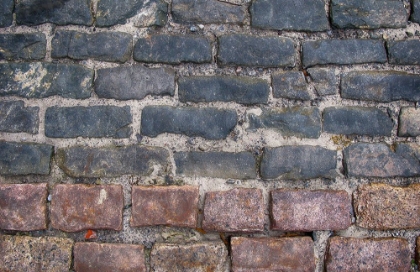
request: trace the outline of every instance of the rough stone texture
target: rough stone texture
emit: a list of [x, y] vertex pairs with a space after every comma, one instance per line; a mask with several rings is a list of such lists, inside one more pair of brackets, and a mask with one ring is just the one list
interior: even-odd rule
[[149, 95], [168, 95], [173, 96], [175, 89], [175, 75], [173, 69], [162, 68], [153, 69], [138, 65], [133, 66], [100, 69], [96, 71], [97, 75], [95, 82], [95, 91], [98, 96], [102, 98], [115, 99], [119, 100], [142, 99]]
[[400, 111], [399, 119], [398, 136], [403, 137], [415, 137], [420, 135], [420, 109], [408, 107], [403, 107]]
[[249, 124], [249, 129], [252, 130], [264, 128], [264, 129], [271, 128], [280, 131], [282, 135], [287, 137], [292, 136], [308, 138], [319, 138], [321, 131], [321, 115], [319, 109], [315, 107], [294, 107], [290, 108], [263, 109], [262, 115], [248, 114]]
[[263, 272], [271, 272], [277, 271], [292, 272], [296, 271], [309, 272], [315, 271], [314, 243], [310, 237], [258, 238], [232, 237], [231, 240], [232, 254], [232, 270], [236, 272], [244, 272], [248, 271]]
[[72, 253], [73, 241], [69, 239], [52, 237], [42, 237], [36, 238], [24, 236], [18, 236], [0, 235], [0, 271], [47, 271], [56, 272], [69, 271], [72, 260]]
[[204, 210], [204, 216], [202, 224], [203, 229], [207, 231], [226, 232], [247, 232], [264, 231], [264, 205], [262, 191], [259, 189], [236, 188], [228, 191], [207, 192], [205, 195]]
[[153, 35], [146, 38], [140, 38], [136, 43], [134, 49], [134, 60], [141, 62], [152, 63], [163, 63], [176, 64], [192, 62], [193, 63], [210, 63], [212, 59], [212, 54], [211, 41], [204, 36], [182, 35]]
[[420, 152], [419, 148], [416, 144], [404, 143], [399, 143], [394, 146], [390, 147], [383, 143], [355, 143], [344, 149], [344, 165], [348, 176], [353, 177], [407, 177], [420, 176], [420, 164], [419, 159]]
[[38, 133], [38, 129], [39, 121], [38, 117], [39, 107], [24, 107], [24, 101], [0, 101], [0, 131], [5, 132], [17, 133], [18, 132], [24, 132], [34, 134]]
[[303, 31], [322, 31], [330, 29], [326, 12], [324, 6], [325, 4], [323, 0], [315, 0], [311, 1], [301, 0], [258, 0], [253, 2], [250, 8], [251, 16], [251, 25], [254, 27], [266, 29]]
[[336, 152], [317, 146], [283, 146], [275, 148], [266, 147], [263, 151], [263, 156], [260, 169], [262, 178], [265, 179], [310, 179], [323, 177], [326, 178], [332, 178], [336, 176]]
[[45, 133], [46, 137], [59, 138], [95, 137], [128, 138], [132, 132], [131, 124], [132, 118], [129, 106], [122, 107], [110, 106], [91, 106], [89, 107], [53, 107], [47, 108], [45, 115]]
[[235, 110], [228, 110], [206, 107], [208, 108], [192, 108], [194, 107], [179, 108], [167, 106], [147, 106], [142, 110], [141, 125], [141, 133], [146, 136], [155, 137], [160, 134], [167, 133], [184, 134], [191, 137], [201, 137], [212, 140], [218, 140], [226, 138], [236, 125], [237, 121], [237, 116]]
[[340, 39], [332, 39], [330, 40], [320, 40], [303, 42], [302, 62], [304, 67], [308, 67], [316, 65], [331, 64], [337, 64], [341, 65], [346, 64], [377, 63], [383, 63], [387, 62], [387, 56], [383, 40], [353, 39], [342, 40]]
[[68, 232], [75, 232], [90, 229], [103, 229], [122, 230], [122, 212], [124, 204], [122, 185], [97, 185], [91, 186], [80, 184], [59, 184], [54, 187], [52, 194], [50, 217], [52, 227], [58, 229]]
[[163, 225], [196, 228], [197, 224], [199, 193], [198, 187], [190, 186], [152, 186], [148, 187], [144, 186], [132, 186], [132, 212], [130, 225], [135, 227], [144, 226]]
[[335, 73], [335, 69], [327, 68], [308, 68], [307, 71], [314, 85], [315, 90], [319, 96], [332, 95], [338, 94], [337, 93], [337, 86], [338, 82]]
[[247, 105], [258, 104], [265, 104], [268, 102], [268, 98], [270, 91], [270, 87], [267, 81], [258, 78], [226, 76], [197, 76], [193, 77], [183, 77], [178, 80], [178, 88], [179, 100], [182, 102], [212, 102], [216, 101], [229, 102], [235, 102]]
[[331, 17], [333, 25], [339, 28], [360, 28], [365, 29], [388, 28], [402, 28], [407, 26], [407, 14], [403, 2], [391, 0], [371, 1], [347, 0], [333, 0], [331, 3]]
[[411, 0], [412, 4], [411, 9], [412, 7], [412, 13], [410, 19], [411, 21], [415, 22], [420, 23], [420, 0]]
[[404, 239], [396, 238], [374, 239], [344, 238], [342, 237], [334, 237], [329, 240], [329, 245], [326, 258], [326, 271], [379, 271], [387, 272], [402, 271], [410, 271], [410, 252], [408, 242]]
[[133, 146], [102, 148], [76, 147], [58, 149], [56, 159], [59, 166], [67, 175], [74, 177], [115, 177], [123, 175], [150, 175], [153, 171], [154, 166], [162, 168], [164, 172], [169, 166], [168, 159], [169, 155], [168, 151], [162, 148], [138, 146], [134, 145]]
[[420, 266], [420, 237], [417, 237], [416, 244], [416, 256], [415, 256], [417, 261], [417, 265]]
[[76, 243], [74, 247], [74, 267], [76, 271], [102, 272], [107, 271], [141, 272], [146, 272], [144, 249], [142, 245], [121, 244], [81, 243]]
[[410, 74], [404, 72], [388, 71], [352, 71], [342, 75], [341, 86], [341, 95], [343, 98], [359, 100], [370, 100], [378, 102], [388, 102], [400, 100], [404, 100], [416, 102], [420, 100], [420, 75]]
[[52, 40], [52, 49], [51, 56], [54, 58], [63, 58], [67, 57], [72, 59], [81, 60], [90, 58], [101, 61], [118, 62], [124, 63], [130, 59], [133, 48], [132, 36], [129, 34], [121, 32], [101, 32], [90, 34], [74, 31], [57, 31]]
[[0, 27], [6, 27], [12, 25], [13, 17], [14, 0], [2, 0], [0, 3]]
[[273, 36], [271, 37], [261, 37], [238, 34], [234, 34], [232, 35], [226, 35], [219, 37], [219, 52], [217, 57], [220, 65], [225, 66], [231, 65], [236, 66], [241, 65], [245, 66], [270, 67], [293, 67], [295, 64], [295, 54], [294, 43], [291, 39]]
[[[165, 26], [167, 22], [168, 16], [168, 3], [162, 0], [152, 0], [148, 1], [144, 1], [144, 5], [140, 11], [131, 19], [135, 27], [139, 27], [160, 26]], [[116, 3], [115, 0], [111, 2]], [[120, 6], [120, 3], [117, 4]]]
[[393, 64], [414, 65], [420, 65], [420, 40], [406, 40], [404, 41], [391, 41], [387, 42], [389, 58], [389, 62]]
[[355, 195], [355, 199], [354, 203], [356, 216], [356, 224], [361, 227], [371, 229], [383, 230], [388, 229], [411, 229], [420, 227], [420, 184], [413, 184], [408, 187], [395, 187], [384, 184], [373, 184], [369, 185], [360, 185]]
[[24, 231], [29, 231], [45, 229], [47, 228], [47, 208], [46, 204], [47, 198], [47, 184], [43, 183], [44, 184], [0, 184], [0, 229]]
[[44, 34], [40, 33], [33, 34], [0, 34], [0, 60], [4, 59], [9, 60], [16, 60], [20, 59], [29, 60], [35, 60], [44, 59], [46, 52], [46, 38]]
[[166, 244], [156, 243], [153, 247], [150, 256], [151, 270], [158, 272], [172, 271], [175, 272], [201, 272], [214, 271], [227, 272], [229, 271], [228, 264], [228, 251], [225, 245], [221, 242], [203, 242], [199, 243], [189, 244], [184, 245], [178, 244]]
[[92, 25], [93, 19], [90, 8], [90, 0], [59, 0], [53, 1], [31, 0], [16, 0], [15, 10], [16, 14], [16, 20], [18, 25], [27, 25], [31, 26], [46, 23], [52, 23], [58, 25], [66, 25], [70, 24], [81, 25]]
[[271, 209], [272, 229], [284, 231], [303, 231], [308, 232], [318, 230], [341, 230], [350, 227], [351, 223], [351, 217], [352, 209], [351, 198], [346, 191], [320, 190], [315, 191], [299, 189], [280, 189], [271, 192]]
[[52, 146], [44, 144], [26, 143], [4, 142], [0, 140], [0, 175], [26, 175], [31, 174], [48, 175], [50, 172], [50, 164], [53, 148]]
[[82, 99], [90, 97], [93, 79], [93, 70], [85, 68], [83, 66], [71, 64], [62, 64], [42, 63], [37, 62], [33, 63], [8, 63], [0, 64], [0, 96], [18, 96], [26, 98], [42, 98], [57, 95], [67, 98]]
[[303, 73], [299, 71], [295, 72], [294, 70], [290, 72], [283, 72], [279, 74], [275, 74], [272, 76], [273, 94], [274, 98], [284, 98], [302, 100], [311, 100], [311, 95], [309, 91], [307, 82]]
[[324, 109], [323, 114], [323, 130], [328, 133], [350, 135], [384, 136], [391, 136], [391, 132], [393, 128], [393, 122], [389, 115], [378, 108], [368, 107], [329, 107]]

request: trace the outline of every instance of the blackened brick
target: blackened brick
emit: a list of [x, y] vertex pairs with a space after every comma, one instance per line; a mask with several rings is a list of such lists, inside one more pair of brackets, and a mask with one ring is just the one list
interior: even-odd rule
[[273, 95], [276, 98], [284, 98], [302, 100], [309, 100], [312, 98], [304, 74], [301, 72], [297, 72], [294, 71], [290, 72], [284, 72], [272, 75]]
[[37, 33], [31, 34], [4, 34], [0, 35], [0, 59], [13, 60], [23, 59], [26, 60], [38, 60], [44, 58], [46, 53], [46, 39], [45, 35], [41, 33]]
[[408, 107], [403, 107], [400, 111], [399, 119], [398, 136], [405, 137], [415, 137], [420, 135], [420, 109]]
[[0, 27], [6, 27], [12, 25], [13, 19], [14, 0], [4, 0], [0, 2]]
[[415, 22], [420, 23], [420, 0], [413, 0], [411, 1], [412, 5], [412, 13], [410, 19], [411, 21]]
[[332, 95], [337, 94], [338, 86], [338, 81], [335, 74], [335, 69], [327, 68], [310, 68], [306, 70], [308, 72], [315, 89], [318, 95], [323, 96], [328, 95]]
[[388, 47], [389, 58], [389, 62], [393, 64], [414, 65], [420, 65], [420, 40], [406, 40], [404, 41], [391, 41], [387, 43]]
[[34, 134], [38, 133], [38, 128], [39, 120], [38, 116], [39, 108], [37, 107], [24, 107], [24, 101], [5, 101], [0, 103], [0, 131], [7, 132], [17, 133], [18, 132], [24, 132]]

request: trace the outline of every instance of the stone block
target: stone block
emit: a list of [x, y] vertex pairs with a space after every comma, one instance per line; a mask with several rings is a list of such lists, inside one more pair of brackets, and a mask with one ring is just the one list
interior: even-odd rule
[[13, 19], [14, 0], [4, 0], [0, 2], [0, 27], [7, 27], [11, 25], [12, 25]]
[[420, 0], [412, 0], [411, 3], [411, 9], [412, 11], [410, 19], [413, 22], [420, 23]]
[[299, 71], [295, 72], [294, 70], [290, 72], [283, 72], [278, 74], [274, 74], [272, 77], [273, 93], [273, 97], [278, 98], [283, 98], [301, 100], [311, 100], [312, 97], [308, 87], [309, 87], [306, 81], [305, 77], [303, 73]]
[[420, 65], [420, 40], [406, 40], [404, 41], [391, 41], [387, 42], [388, 47], [389, 61], [391, 64], [404, 65]]
[[333, 68], [311, 68], [307, 69], [307, 73], [308, 72], [312, 82], [316, 91], [319, 96], [333, 95], [337, 94], [338, 86], [338, 81], [335, 74], [335, 69]]
[[399, 119], [398, 136], [403, 137], [416, 137], [420, 135], [420, 109], [408, 107], [403, 107], [400, 111]]
[[39, 109], [38, 107], [24, 107], [24, 101], [0, 101], [0, 131], [4, 132], [8, 132], [15, 133], [22, 132], [34, 134], [38, 133], [39, 119], [38, 117]]
[[40, 33], [36, 33], [32, 34], [28, 33], [29, 34], [0, 34], [0, 60], [6, 59], [7, 60], [39, 60], [44, 58], [46, 53], [46, 38], [44, 34]]

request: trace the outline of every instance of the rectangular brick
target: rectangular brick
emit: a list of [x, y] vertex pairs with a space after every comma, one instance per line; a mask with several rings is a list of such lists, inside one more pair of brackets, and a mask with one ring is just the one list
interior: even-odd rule
[[403, 107], [400, 111], [399, 117], [398, 136], [403, 137], [415, 137], [420, 135], [420, 109], [412, 107]]
[[336, 75], [336, 69], [332, 68], [321, 68], [315, 67], [317, 68], [308, 68], [307, 71], [309, 74], [312, 84], [313, 84], [316, 91], [319, 96], [332, 95], [333, 95], [337, 94], [338, 88], [338, 81]]
[[236, 188], [228, 191], [207, 192], [205, 196], [204, 209], [204, 216], [202, 224], [203, 229], [207, 231], [228, 232], [243, 232], [264, 231], [264, 205], [262, 191], [259, 189]]
[[282, 72], [277, 74], [272, 75], [273, 97], [278, 98], [283, 98], [299, 100], [311, 100], [313, 95], [312, 95], [305, 77], [303, 72], [297, 71], [290, 71], [286, 72]]
[[412, 7], [411, 5], [412, 11], [410, 19], [413, 23], [414, 22], [420, 23], [420, 0], [412, 0]]
[[403, 41], [391, 41], [387, 42], [389, 58], [389, 62], [393, 64], [408, 65], [420, 65], [420, 40], [405, 40]]
[[258, 271], [263, 271], [267, 272], [272, 271], [281, 271], [286, 272], [305, 271], [310, 272], [315, 271], [314, 243], [310, 237], [258, 238], [232, 237], [231, 240], [232, 270], [235, 272]]
[[46, 53], [46, 38], [44, 34], [40, 33], [24, 33], [20, 34], [0, 34], [0, 59], [13, 60], [17, 60], [21, 59], [28, 60], [39, 60], [44, 58]]
[[52, 227], [58, 229], [68, 232], [75, 232], [88, 229], [101, 229], [122, 230], [122, 212], [124, 204], [122, 186], [118, 185], [101, 185], [91, 186], [79, 184], [74, 185], [66, 184], [59, 184], [54, 187], [52, 194], [50, 217]]
[[23, 101], [0, 101], [0, 131], [13, 133], [24, 132], [34, 134], [38, 133], [39, 120], [38, 115], [39, 111], [39, 107], [25, 107]]
[[136, 227], [145, 226], [162, 225], [195, 228], [197, 227], [199, 192], [198, 187], [190, 186], [132, 186], [132, 211], [130, 225]]
[[416, 229], [420, 228], [420, 184], [413, 184], [407, 187], [395, 187], [384, 184], [373, 184], [369, 185], [360, 185], [355, 194], [355, 199], [354, 203], [356, 216], [356, 224], [361, 227], [371, 229], [383, 230], [388, 229]]
[[4, 0], [0, 2], [0, 27], [6, 27], [12, 25], [13, 19], [14, 0]]

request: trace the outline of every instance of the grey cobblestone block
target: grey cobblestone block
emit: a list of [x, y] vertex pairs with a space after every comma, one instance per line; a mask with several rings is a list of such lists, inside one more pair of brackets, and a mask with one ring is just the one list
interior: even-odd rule
[[168, 17], [168, 3], [162, 0], [151, 0], [147, 2], [144, 2], [144, 6], [142, 8], [132, 20], [135, 27], [140, 27], [159, 26], [163, 26], [167, 23]]
[[0, 131], [7, 132], [15, 133], [20, 132], [24, 132], [34, 134], [38, 133], [39, 120], [38, 116], [39, 108], [37, 107], [24, 107], [24, 101], [0, 101]]
[[411, 1], [412, 5], [411, 7], [412, 9], [412, 13], [410, 19], [410, 20], [414, 22], [420, 23], [420, 0], [413, 0]]
[[403, 107], [400, 111], [399, 119], [398, 136], [405, 137], [416, 137], [420, 135], [420, 109], [412, 107]]
[[337, 94], [338, 81], [335, 74], [335, 69], [333, 68], [308, 68], [307, 71], [314, 85], [316, 91], [318, 95], [322, 96], [329, 95], [333, 95]]
[[0, 59], [13, 60], [23, 59], [26, 60], [35, 60], [44, 59], [46, 52], [46, 38], [44, 34], [40, 33], [34, 34], [4, 34], [0, 35]]
[[404, 41], [394, 41], [396, 42], [391, 41], [387, 43], [388, 46], [389, 62], [393, 64], [412, 65], [420, 65], [420, 40], [406, 40]]
[[293, 71], [289, 72], [283, 72], [279, 74], [275, 74], [272, 76], [273, 94], [274, 98], [283, 98], [301, 100], [311, 100], [311, 95], [305, 77], [303, 73], [298, 71]]
[[13, 18], [14, 0], [4, 0], [0, 2], [0, 27], [6, 27], [12, 25]]

